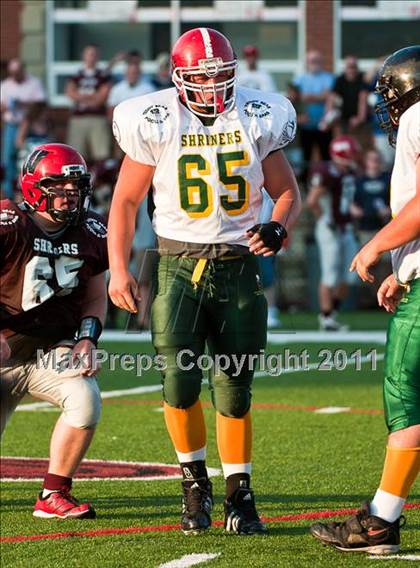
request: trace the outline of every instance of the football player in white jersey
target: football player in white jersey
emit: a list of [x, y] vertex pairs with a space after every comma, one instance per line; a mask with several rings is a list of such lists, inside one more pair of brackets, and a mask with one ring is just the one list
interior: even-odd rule
[[387, 58], [379, 74], [377, 91], [383, 100], [376, 111], [393, 145], [397, 128], [395, 161], [391, 181], [391, 206], [394, 219], [379, 232], [354, 258], [351, 267], [365, 281], [373, 282], [374, 278], [369, 269], [385, 251], [392, 251], [393, 274], [384, 280], [378, 292], [378, 303], [393, 314], [388, 329], [385, 363], [384, 396], [384, 407], [389, 436], [381, 481], [372, 501], [364, 503], [356, 515], [340, 523], [317, 523], [311, 527], [311, 533], [322, 542], [345, 551], [364, 551], [376, 554], [397, 553], [400, 543], [401, 513], [408, 494], [420, 470], [420, 45], [401, 49]]
[[[199, 397], [202, 379], [202, 357], [207, 346], [213, 362], [224, 362], [211, 370], [211, 392], [217, 418], [217, 443], [226, 482], [225, 529], [236, 534], [265, 533], [266, 528], [259, 518], [250, 484], [251, 464], [251, 386], [255, 357], [266, 345], [267, 306], [259, 279], [256, 255], [270, 256], [279, 251], [301, 208], [299, 191], [292, 171], [281, 150], [296, 134], [295, 112], [290, 102], [281, 95], [267, 95], [255, 90], [236, 87], [236, 59], [229, 41], [217, 31], [198, 27], [183, 34], [172, 49], [172, 60], [174, 88], [129, 100], [116, 107], [114, 114], [114, 134], [125, 155], [111, 206], [109, 244], [111, 271], [109, 293], [116, 306], [135, 312], [136, 282], [127, 269], [136, 211], [152, 184], [154, 206], [153, 225], [158, 237], [160, 258], [156, 296], [152, 308], [152, 338], [157, 353], [165, 357], [166, 369], [163, 374], [164, 413], [167, 427], [183, 472], [183, 502], [181, 528], [186, 533], [199, 533], [211, 525], [212, 491], [206, 468], [206, 431]], [[262, 185], [276, 202], [270, 222], [258, 223], [262, 202]], [[241, 357], [245, 364], [239, 368], [233, 363]]]

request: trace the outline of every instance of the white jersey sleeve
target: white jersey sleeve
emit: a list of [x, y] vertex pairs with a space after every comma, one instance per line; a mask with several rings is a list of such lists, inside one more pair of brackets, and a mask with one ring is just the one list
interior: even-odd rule
[[286, 146], [293, 140], [296, 134], [296, 113], [294, 108], [290, 101], [285, 97], [279, 94], [271, 93], [267, 94], [253, 89], [239, 88], [237, 105], [243, 117], [244, 122], [248, 122], [248, 126], [251, 137], [255, 139], [258, 149], [260, 161], [264, 160], [269, 154]]
[[[395, 160], [391, 180], [391, 207], [393, 216], [398, 215], [399, 211], [416, 195], [416, 164], [420, 154], [420, 102], [417, 102], [404, 112], [401, 117], [398, 131]], [[404, 283], [420, 276], [420, 238], [391, 251], [394, 274]]]
[[119, 146], [132, 160], [147, 165], [156, 166], [159, 160], [163, 144], [171, 135], [173, 127], [173, 117], [166, 102], [168, 98], [168, 91], [175, 91], [175, 89], [170, 89], [160, 92], [133, 98], [118, 104], [114, 110], [113, 117], [113, 134]]

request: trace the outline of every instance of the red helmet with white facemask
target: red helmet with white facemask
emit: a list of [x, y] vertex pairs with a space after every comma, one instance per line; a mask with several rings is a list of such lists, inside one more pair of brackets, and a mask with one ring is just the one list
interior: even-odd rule
[[[181, 99], [191, 111], [200, 116], [209, 117], [215, 117], [232, 109], [235, 103], [235, 90], [237, 61], [232, 46], [226, 37], [218, 31], [208, 28], [196, 28], [185, 33], [178, 39], [173, 48], [171, 56], [172, 66], [172, 78]], [[194, 81], [194, 77], [199, 76], [209, 79], [215, 78], [221, 74], [226, 74], [227, 78], [220, 82], [212, 82], [206, 81], [204, 85]]]
[[[21, 173], [21, 188], [25, 204], [33, 211], [46, 212], [55, 220], [77, 223], [89, 208], [92, 189], [90, 178], [84, 158], [72, 147], [64, 144], [53, 143], [41, 145], [35, 148], [24, 162]], [[57, 190], [56, 185], [61, 185], [72, 181], [78, 194], [77, 205], [71, 209], [58, 209], [54, 207], [54, 201], [59, 196], [63, 197], [63, 189]]]

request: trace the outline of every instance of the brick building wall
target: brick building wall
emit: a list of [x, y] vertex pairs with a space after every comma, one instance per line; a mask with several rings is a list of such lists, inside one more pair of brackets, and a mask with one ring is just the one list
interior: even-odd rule
[[323, 53], [325, 68], [330, 71], [334, 71], [334, 4], [333, 0], [310, 0], [305, 3], [306, 15], [306, 52], [315, 49]]
[[21, 28], [21, 16], [22, 4], [21, 0], [1, 0], [0, 5], [0, 50], [1, 70], [3, 75], [8, 60], [9, 60], [20, 55], [20, 46], [22, 37]]

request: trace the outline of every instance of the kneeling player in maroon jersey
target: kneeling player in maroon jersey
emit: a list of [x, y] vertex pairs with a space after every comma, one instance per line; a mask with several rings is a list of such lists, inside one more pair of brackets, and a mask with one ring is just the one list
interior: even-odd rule
[[21, 181], [24, 202], [18, 205], [10, 200], [1, 201], [0, 230], [0, 337], [2, 377], [0, 384], [1, 396], [1, 432], [24, 394], [50, 402], [63, 410], [51, 436], [49, 465], [42, 490], [35, 505], [34, 516], [44, 518], [94, 518], [96, 511], [87, 503], [80, 503], [70, 494], [72, 479], [92, 439], [101, 412], [101, 398], [95, 375], [94, 351], [102, 329], [106, 311], [105, 271], [108, 267], [106, 248], [107, 229], [101, 217], [88, 211], [92, 189], [84, 158], [72, 147], [60, 144], [46, 144], [36, 148], [23, 166]]

